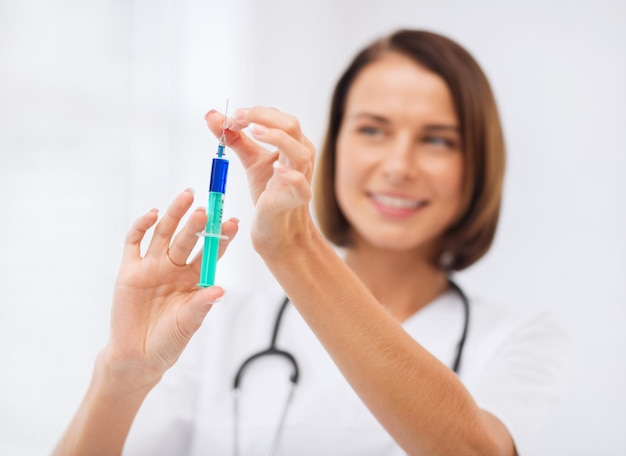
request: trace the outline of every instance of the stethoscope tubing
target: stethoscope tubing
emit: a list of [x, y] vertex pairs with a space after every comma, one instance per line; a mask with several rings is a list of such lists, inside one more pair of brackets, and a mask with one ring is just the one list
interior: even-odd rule
[[[285, 296], [276, 315], [269, 347], [253, 354], [244, 360], [237, 370], [233, 381], [234, 407], [234, 455], [239, 456], [239, 392], [244, 374], [249, 365], [260, 358], [267, 356], [278, 356], [284, 358], [291, 365], [292, 371], [290, 376], [291, 386], [287, 400], [282, 411], [278, 427], [273, 440], [270, 455], [274, 455], [277, 451], [285, 420], [295, 389], [300, 377], [300, 371], [298, 363], [294, 355], [288, 351], [277, 348], [277, 341], [284, 313], [290, 302], [289, 297]], [[461, 336], [457, 344], [457, 351], [451, 369], [458, 375], [461, 365], [462, 358], [469, 329], [470, 313], [469, 298], [455, 282], [448, 278], [449, 287], [457, 293], [461, 300], [463, 306], [464, 320]]]

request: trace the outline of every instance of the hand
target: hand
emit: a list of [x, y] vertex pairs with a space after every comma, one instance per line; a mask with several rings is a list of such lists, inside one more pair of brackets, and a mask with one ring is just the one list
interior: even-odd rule
[[[107, 365], [130, 387], [140, 387], [157, 382], [165, 371], [173, 365], [215, 301], [223, 295], [224, 291], [216, 286], [204, 289], [197, 287], [201, 263], [201, 252], [188, 263], [188, 258], [198, 240], [197, 233], [204, 230], [207, 220], [206, 212], [200, 208], [191, 213], [185, 226], [174, 236], [181, 219], [193, 203], [194, 197], [189, 190], [178, 195], [156, 226], [149, 246], [144, 256], [140, 255], [140, 244], [146, 232], [157, 222], [158, 213], [155, 209], [138, 218], [127, 235], [121, 265], [115, 286], [112, 315], [110, 340], [103, 352]], [[238, 222], [232, 218], [223, 224], [223, 232], [230, 240], [220, 242], [220, 257], [238, 230]]]
[[[268, 250], [274, 250], [285, 243], [296, 239], [301, 233], [300, 229], [307, 229], [312, 226], [308, 205], [312, 197], [311, 182], [315, 157], [315, 149], [311, 142], [303, 135], [298, 121], [294, 117], [271, 108], [258, 107], [237, 110], [233, 118], [227, 119], [225, 133], [227, 145], [236, 152], [246, 171], [253, 200], [256, 205], [255, 217], [252, 226], [252, 239], [256, 249], [261, 253]], [[225, 117], [214, 111], [210, 111], [205, 117], [209, 127], [216, 136], [221, 135]], [[276, 147], [276, 151], [269, 151], [253, 139]], [[252, 134], [251, 139], [241, 130], [249, 126]]]

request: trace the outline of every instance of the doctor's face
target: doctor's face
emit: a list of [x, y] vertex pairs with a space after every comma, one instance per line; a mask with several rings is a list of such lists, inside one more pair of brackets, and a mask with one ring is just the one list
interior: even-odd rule
[[426, 255], [430, 254], [443, 233], [460, 214], [463, 173], [463, 160], [460, 127], [449, 90], [442, 78], [399, 53], [390, 53], [362, 69], [349, 90], [337, 143], [335, 190], [338, 204], [352, 228], [355, 246], [367, 244], [377, 248], [397, 251], [416, 250]]

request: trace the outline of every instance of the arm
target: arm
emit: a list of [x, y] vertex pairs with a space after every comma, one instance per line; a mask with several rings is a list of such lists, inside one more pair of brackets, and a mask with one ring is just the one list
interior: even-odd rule
[[[496, 418], [478, 408], [470, 395], [454, 373], [426, 351], [405, 332], [397, 321], [375, 300], [313, 228], [308, 236], [303, 236], [296, 245], [290, 244], [261, 253], [265, 261], [351, 385], [378, 420], [409, 454], [469, 454], [486, 455], [495, 454], [514, 455], [513, 445], [507, 430]], [[291, 252], [281, 257], [274, 252]]]
[[[302, 134], [296, 120], [277, 111], [262, 107], [237, 112], [227, 136], [228, 143], [236, 151], [248, 173], [252, 195], [256, 208], [252, 231], [253, 245], [351, 385], [378, 420], [409, 454], [491, 454], [514, 455], [515, 450], [507, 429], [494, 417], [480, 409], [455, 375], [411, 338], [394, 318], [380, 305], [348, 267], [338, 257], [314, 226], [308, 208], [311, 195], [310, 184], [314, 159], [314, 148]], [[277, 152], [267, 152], [238, 130], [254, 122], [253, 137], [277, 148]], [[222, 117], [210, 112], [206, 118], [209, 127], [217, 134]]]
[[[187, 190], [178, 196], [157, 224], [150, 244], [144, 256], [140, 255], [140, 244], [146, 232], [157, 222], [158, 214], [156, 210], [149, 211], [137, 220], [127, 235], [113, 299], [110, 337], [106, 347], [98, 355], [91, 381], [86, 394], [67, 430], [55, 450], [54, 455], [92, 454], [97, 455], [120, 454], [132, 422], [141, 404], [150, 390], [159, 382], [164, 372], [174, 364], [192, 336], [199, 327], [213, 303], [224, 294], [220, 287], [197, 288], [201, 259], [200, 254], [187, 263], [188, 258], [197, 241], [196, 233], [202, 231], [206, 223], [206, 214], [203, 209], [194, 211], [181, 231], [174, 236], [181, 219], [193, 202], [193, 194]], [[237, 230], [237, 221], [229, 220], [223, 226], [224, 234], [232, 239]], [[224, 252], [227, 242], [220, 245], [220, 255]]]
[[86, 454], [103, 455], [117, 455], [121, 453], [126, 437], [136, 414], [141, 404], [152, 387], [158, 383], [158, 379], [138, 387], [133, 387], [132, 381], [128, 383], [110, 367], [103, 351], [99, 354], [89, 387], [76, 413], [53, 454], [57, 456], [64, 455]]

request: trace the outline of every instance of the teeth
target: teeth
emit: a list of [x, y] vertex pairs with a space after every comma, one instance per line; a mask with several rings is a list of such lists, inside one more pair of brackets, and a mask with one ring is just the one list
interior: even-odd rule
[[373, 198], [375, 201], [388, 207], [400, 209], [414, 209], [422, 206], [425, 202], [417, 200], [383, 195], [374, 194]]

